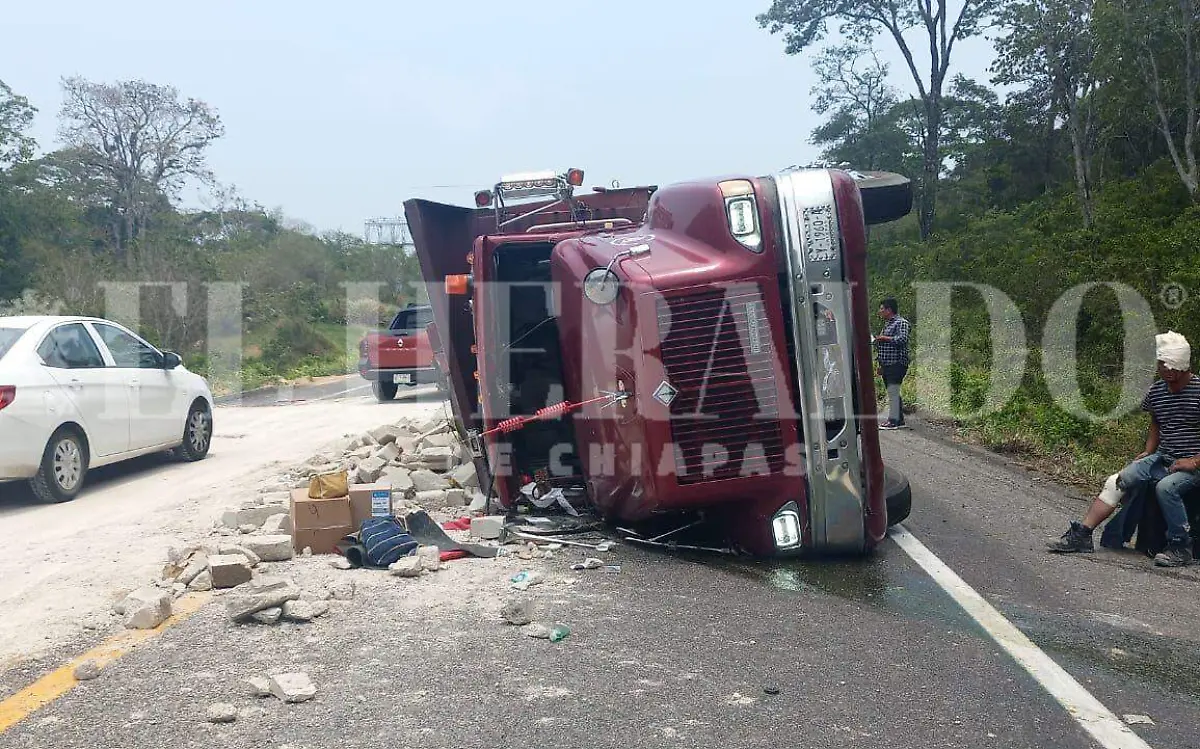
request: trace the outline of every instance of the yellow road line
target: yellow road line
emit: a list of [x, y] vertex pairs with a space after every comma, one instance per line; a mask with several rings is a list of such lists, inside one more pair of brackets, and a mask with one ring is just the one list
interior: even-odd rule
[[200, 609], [212, 596], [206, 593], [194, 593], [183, 597], [173, 602], [173, 615], [156, 628], [149, 630], [125, 630], [111, 637], [104, 642], [45, 675], [25, 688], [0, 702], [0, 734], [30, 715], [68, 692], [78, 683], [73, 674], [75, 666], [92, 659], [102, 669], [107, 665], [123, 656], [139, 644], [159, 635], [167, 629], [179, 623]]

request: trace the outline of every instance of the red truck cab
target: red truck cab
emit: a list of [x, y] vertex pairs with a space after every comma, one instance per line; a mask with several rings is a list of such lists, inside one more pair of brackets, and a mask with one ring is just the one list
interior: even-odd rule
[[400, 386], [414, 387], [420, 384], [439, 383], [440, 379], [431, 343], [426, 329], [433, 321], [432, 308], [428, 305], [411, 304], [398, 312], [386, 330], [368, 332], [359, 343], [359, 371], [361, 376], [370, 382], [376, 398], [383, 403], [394, 399]]
[[737, 175], [658, 187], [605, 190], [576, 197], [583, 172], [518, 174], [477, 195], [475, 210], [411, 199], [404, 205], [431, 298], [460, 433], [472, 444], [482, 487], [510, 510], [530, 482], [583, 496], [606, 519], [627, 525], [670, 518], [694, 519], [721, 530], [734, 546], [761, 557], [811, 551], [863, 553], [910, 512], [911, 494], [904, 476], [884, 469], [879, 450], [866, 283], [866, 225], [897, 219], [912, 210], [911, 186], [899, 175], [820, 169], [789, 170], [762, 177]]

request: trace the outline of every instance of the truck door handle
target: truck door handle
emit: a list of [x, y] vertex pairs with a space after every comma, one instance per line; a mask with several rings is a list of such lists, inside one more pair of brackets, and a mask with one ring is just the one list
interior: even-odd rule
[[80, 380], [72, 378], [69, 382], [68, 389], [77, 390], [82, 390], [82, 384]]

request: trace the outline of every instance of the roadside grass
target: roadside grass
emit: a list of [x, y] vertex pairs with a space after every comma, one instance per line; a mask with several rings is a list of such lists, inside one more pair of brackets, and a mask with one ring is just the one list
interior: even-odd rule
[[[989, 382], [988, 368], [951, 364], [949, 405], [940, 403], [932, 385], [930, 373], [915, 365], [901, 387], [906, 411], [950, 432], [955, 439], [989, 449], [1065, 484], [1092, 489], [1106, 476], [1118, 470], [1143, 448], [1150, 419], [1135, 406], [1132, 412], [1104, 418], [1117, 404], [1120, 388], [1098, 374], [1080, 371], [1079, 382], [1083, 403], [1097, 418], [1088, 418], [1070, 413], [1053, 401], [1039, 368], [1028, 371], [1018, 390], [999, 408], [989, 411], [981, 409]], [[881, 411], [886, 405], [886, 393], [881, 380], [875, 380]], [[1032, 352], [1031, 363], [1038, 361], [1037, 352]]]
[[359, 341], [370, 328], [362, 325], [342, 325], [335, 323], [305, 323], [301, 326], [281, 324], [248, 331], [243, 341], [241, 366], [235, 371], [222, 371], [212, 366], [206, 357], [198, 356], [188, 359], [188, 368], [206, 375], [215, 397], [228, 394], [237, 386], [244, 392], [261, 388], [306, 382], [322, 377], [347, 374], [357, 371]]

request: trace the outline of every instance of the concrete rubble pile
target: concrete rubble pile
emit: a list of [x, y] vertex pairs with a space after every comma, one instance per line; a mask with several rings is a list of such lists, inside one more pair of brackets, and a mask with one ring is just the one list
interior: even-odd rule
[[[454, 520], [461, 523], [445, 533], [455, 541], [499, 547], [498, 555], [533, 561], [553, 558], [565, 546], [549, 541], [503, 539], [504, 516], [484, 516], [485, 504], [468, 448], [459, 441], [448, 420], [434, 417], [385, 425], [348, 440], [342, 447], [313, 457], [262, 486], [256, 498], [225, 510], [207, 542], [169, 550], [169, 560], [157, 584], [131, 593], [115, 607], [129, 628], [155, 628], [171, 616], [172, 602], [189, 591], [211, 591], [222, 599], [228, 618], [239, 625], [303, 624], [328, 614], [333, 601], [354, 599], [355, 583], [349, 578], [331, 585], [296, 580], [314, 568], [290, 563], [294, 558], [337, 553], [331, 545], [357, 530], [364, 518], [389, 515], [401, 518], [423, 509], [438, 524]], [[419, 546], [414, 553], [392, 564], [386, 574], [399, 578], [418, 578], [445, 569], [438, 546]], [[313, 478], [343, 471], [348, 475], [348, 497], [312, 498], [308, 490]], [[527, 629], [536, 624], [530, 602], [523, 599], [506, 603], [501, 619]], [[522, 580], [513, 579], [512, 590], [521, 593], [544, 579], [542, 573], [524, 571]], [[352, 567], [343, 556], [334, 555], [328, 565], [342, 571]], [[230, 720], [230, 711], [223, 706], [209, 718], [215, 721]], [[370, 501], [360, 502], [362, 490], [370, 490]], [[317, 520], [333, 512], [337, 519]]]

